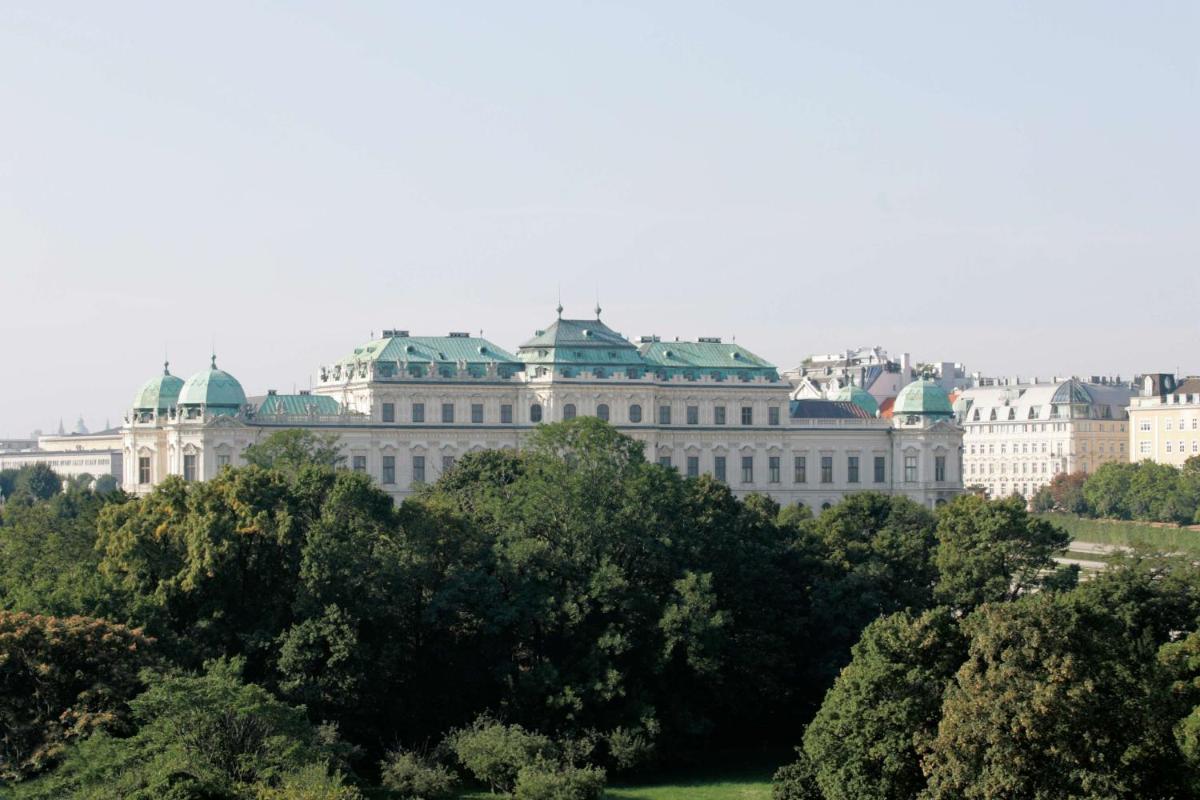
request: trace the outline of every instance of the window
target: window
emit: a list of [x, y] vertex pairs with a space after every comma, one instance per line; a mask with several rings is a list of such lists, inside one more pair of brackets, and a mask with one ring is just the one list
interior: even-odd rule
[[629, 408], [629, 421], [632, 423], [640, 423], [642, 420], [642, 407], [638, 404], [632, 404]]
[[610, 418], [610, 410], [607, 404], [602, 403], [597, 405], [596, 414], [597, 418], [603, 421], [608, 422]]
[[688, 456], [686, 465], [687, 473], [687, 477], [694, 478], [699, 476], [699, 456]]
[[412, 483], [424, 483], [426, 479], [425, 472], [425, 456], [412, 456]]
[[668, 405], [659, 405], [659, 425], [669, 425], [671, 422], [671, 407]]
[[471, 416], [471, 422], [474, 424], [481, 424], [484, 420], [484, 408], [482, 403], [473, 403], [470, 410]]
[[500, 420], [501, 424], [512, 424], [513, 420], [513, 406], [510, 404], [501, 404], [500, 409]]
[[381, 474], [382, 483], [386, 485], [395, 485], [395, 456], [389, 455], [382, 456], [382, 476]]
[[741, 409], [741, 425], [753, 425], [753, 409], [749, 406], [743, 406]]
[[395, 421], [395, 407], [394, 403], [382, 403], [382, 421], [386, 423], [391, 423]]
[[772, 426], [778, 426], [780, 423], [780, 409], [776, 406], [772, 406], [768, 408], [768, 424]]
[[716, 479], [722, 482], [726, 481], [726, 456], [715, 456], [714, 461], [714, 475]]
[[184, 454], [183, 475], [185, 481], [196, 481], [196, 454]]
[[417, 402], [412, 404], [412, 423], [425, 423], [425, 406], [423, 402]]
[[743, 456], [741, 460], [742, 468], [742, 483], [753, 483], [753, 456]]
[[695, 405], [689, 405], [686, 409], [686, 423], [689, 425], [698, 425], [699, 421], [699, 407]]
[[352, 457], [352, 469], [357, 472], [366, 472], [367, 468], [367, 460], [366, 456], [360, 455], [356, 455]]
[[453, 423], [455, 415], [454, 412], [454, 407], [453, 403], [442, 403], [442, 413], [441, 415], [443, 423]]
[[821, 483], [833, 483], [833, 456], [822, 456], [821, 459], [821, 476], [820, 474]]
[[714, 409], [714, 425], [726, 425], [726, 408], [723, 406], [716, 406]]
[[218, 469], [231, 465], [231, 456], [228, 454], [217, 454], [217, 463]]
[[[943, 455], [937, 455], [935, 458], [935, 481], [940, 482], [944, 482], [946, 479], [946, 457]], [[1025, 464], [1022, 465], [1024, 473]]]
[[449, 455], [442, 456], [442, 473], [444, 474], [452, 470], [455, 464], [456, 460], [455, 456]]
[[668, 468], [672, 468], [672, 460], [670, 456], [660, 456], [658, 460], [659, 465]]
[[859, 456], [848, 456], [847, 463], [847, 481], [851, 483], [859, 483]]
[[874, 456], [874, 483], [884, 483], [886, 479], [886, 462], [884, 456]]
[[1139, 453], [1144, 455], [1145, 454], [1149, 454], [1151, 451], [1151, 442], [1144, 441], [1139, 443]]
[[777, 456], [770, 456], [768, 460], [769, 478], [769, 483], [781, 483], [780, 468], [780, 458]]
[[563, 419], [566, 420], [574, 419], [577, 415], [576, 404], [568, 403], [563, 406]]
[[904, 476], [905, 482], [914, 483], [917, 481], [917, 456], [913, 455], [906, 455], [904, 458]]
[[794, 483], [807, 483], [806, 456], [794, 456]]
[[530, 406], [530, 420], [534, 423], [541, 423], [543, 416], [543, 410], [540, 404], [535, 403]]

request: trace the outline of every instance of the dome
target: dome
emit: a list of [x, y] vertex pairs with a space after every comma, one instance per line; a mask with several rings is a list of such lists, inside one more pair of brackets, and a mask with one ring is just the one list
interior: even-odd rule
[[953, 413], [948, 394], [935, 382], [928, 379], [922, 379], [906, 385], [897, 396], [893, 412], [894, 416], [918, 415], [950, 417]]
[[240, 383], [230, 374], [216, 367], [216, 359], [214, 355], [210, 369], [194, 374], [183, 384], [178, 400], [179, 406], [207, 406], [210, 410], [236, 412], [246, 404], [246, 397]]
[[133, 408], [138, 411], [165, 411], [175, 406], [181, 390], [184, 384], [183, 380], [169, 373], [169, 362], [164, 362], [164, 369], [162, 374], [148, 381], [142, 386], [134, 400]]
[[837, 391], [830, 399], [834, 401], [854, 403], [873, 417], [878, 415], [879, 407], [878, 403], [874, 397], [863, 389], [856, 386], [849, 385]]

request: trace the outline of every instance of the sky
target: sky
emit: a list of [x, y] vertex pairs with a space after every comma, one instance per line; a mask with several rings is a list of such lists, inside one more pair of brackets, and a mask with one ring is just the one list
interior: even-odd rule
[[808, 355], [873, 344], [926, 361], [957, 361], [990, 375], [1121, 374], [1150, 371], [1200, 372], [1200, 4], [1193, 2], [667, 2], [53, 3], [8, 1], [0, 9], [0, 436], [119, 420], [142, 383], [160, 372], [165, 352], [181, 378], [207, 367], [209, 352], [252, 393], [307, 387], [318, 369], [387, 327], [428, 335], [471, 330], [510, 350], [553, 320], [560, 292], [567, 317], [590, 317], [598, 297], [605, 322], [628, 336], [727, 336], [785, 369]]

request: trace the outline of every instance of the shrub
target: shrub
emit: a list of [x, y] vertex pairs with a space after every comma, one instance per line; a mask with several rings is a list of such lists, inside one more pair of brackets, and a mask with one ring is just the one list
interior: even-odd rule
[[797, 748], [798, 760], [777, 770], [772, 779], [772, 800], [823, 800], [823, 796], [817, 784], [813, 765], [802, 748]]
[[653, 738], [653, 730], [648, 731], [641, 727], [637, 728], [617, 728], [610, 732], [605, 739], [611, 764], [616, 769], [620, 771], [630, 770], [649, 761], [654, 754], [655, 746]]
[[362, 800], [363, 795], [357, 788], [346, 784], [341, 774], [336, 772], [330, 774], [324, 765], [312, 764], [296, 772], [285, 775], [277, 788], [259, 783], [255, 800]]
[[516, 784], [518, 774], [522, 767], [530, 766], [541, 760], [557, 758], [556, 748], [548, 737], [526, 730], [518, 725], [507, 726], [487, 715], [482, 715], [467, 728], [454, 731], [448, 735], [446, 743], [465, 769], [494, 792], [512, 792]]
[[539, 763], [521, 768], [518, 774], [514, 794], [515, 800], [600, 800], [604, 791], [606, 776], [604, 770], [591, 766], [560, 766], [545, 762]]
[[442, 765], [436, 764], [418, 753], [397, 749], [388, 755], [381, 765], [381, 782], [384, 788], [396, 793], [404, 800], [437, 800], [453, 796], [458, 780], [457, 776]]

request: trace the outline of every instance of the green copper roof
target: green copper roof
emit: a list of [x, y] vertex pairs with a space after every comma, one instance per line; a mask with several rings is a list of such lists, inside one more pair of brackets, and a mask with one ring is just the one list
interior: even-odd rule
[[935, 382], [927, 379], [922, 379], [909, 384], [902, 389], [896, 399], [893, 410], [893, 416], [912, 415], [942, 416], [951, 417], [953, 412], [947, 393]]
[[624, 371], [632, 369], [640, 373], [646, 366], [635, 345], [599, 320], [576, 320], [559, 318], [544, 330], [537, 331], [535, 335], [520, 346], [518, 356], [526, 364], [555, 366], [565, 377], [575, 373], [605, 371], [613, 369]]
[[336, 400], [330, 397], [310, 394], [269, 394], [258, 401], [256, 414], [260, 416], [269, 415], [330, 416], [337, 415], [340, 411], [340, 406]]
[[846, 402], [851, 402], [863, 409], [872, 416], [876, 416], [879, 411], [879, 404], [872, 395], [861, 388], [856, 386], [845, 386], [828, 398], [833, 401]]
[[335, 363], [332, 368], [334, 379], [340, 378], [343, 370], [357, 366], [363, 369], [360, 377], [367, 377], [366, 364], [375, 363], [375, 377], [385, 378], [405, 373], [417, 377], [425, 376], [436, 370], [453, 370], [460, 363], [466, 363], [469, 371], [479, 377], [483, 376], [490, 364], [497, 364], [500, 376], [507, 377], [523, 368], [521, 363], [515, 356], [485, 339], [472, 337], [465, 333], [447, 336], [410, 336], [405, 332], [387, 332], [387, 336], [369, 341]]
[[163, 374], [149, 380], [142, 386], [135, 398], [133, 408], [140, 411], [165, 411], [175, 406], [181, 390], [184, 385], [183, 380], [169, 373], [169, 364], [165, 361]]
[[216, 367], [216, 359], [214, 355], [210, 369], [194, 374], [183, 384], [178, 401], [179, 406], [198, 406], [203, 405], [213, 409], [239, 410], [247, 401], [240, 383], [230, 374]]
[[714, 341], [653, 341], [643, 343], [640, 348], [641, 355], [651, 367], [669, 375], [680, 373], [693, 376], [707, 375], [721, 379], [729, 377], [765, 377], [771, 380], [778, 380], [778, 374], [774, 365], [737, 344]]

